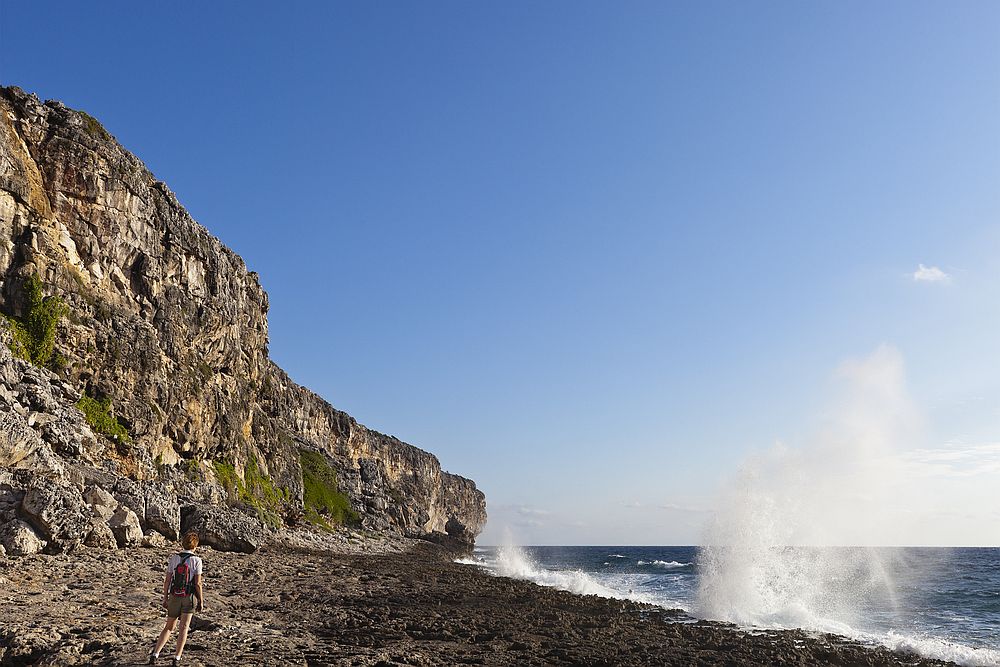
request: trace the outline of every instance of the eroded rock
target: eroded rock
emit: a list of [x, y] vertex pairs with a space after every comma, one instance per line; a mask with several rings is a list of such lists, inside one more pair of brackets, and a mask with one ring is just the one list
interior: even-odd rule
[[59, 483], [38, 475], [31, 477], [20, 507], [21, 514], [47, 541], [50, 550], [58, 552], [71, 550], [80, 544], [90, 529], [90, 512], [79, 490], [75, 486]]
[[98, 486], [91, 486], [86, 489], [83, 495], [84, 499], [90, 506], [96, 516], [105, 520], [109, 519], [119, 507], [119, 502], [106, 490]]
[[145, 548], [162, 548], [168, 545], [167, 539], [161, 534], [155, 531], [147, 531], [142, 540], [141, 545]]
[[29, 524], [16, 519], [0, 526], [0, 542], [9, 556], [24, 556], [39, 553], [44, 549], [46, 543]]
[[222, 551], [253, 553], [264, 543], [267, 535], [263, 525], [258, 520], [231, 508], [200, 506], [185, 506], [182, 510], [182, 533], [193, 531], [198, 533], [200, 543]]
[[141, 545], [143, 537], [143, 533], [141, 525], [137, 515], [129, 508], [121, 505], [108, 522], [108, 524], [116, 539], [118, 546], [125, 548], [134, 547]]
[[116, 537], [110, 526], [103, 520], [99, 519], [95, 519], [92, 523], [91, 529], [84, 541], [84, 544], [89, 547], [103, 549], [117, 549], [119, 545]]
[[136, 482], [127, 478], [121, 478], [115, 485], [112, 492], [115, 499], [121, 504], [133, 511], [137, 517], [144, 517], [146, 512], [146, 504], [145, 493], [142, 487]]
[[150, 484], [145, 487], [145, 523], [147, 527], [151, 528], [171, 540], [178, 540], [181, 520], [180, 506], [175, 495], [161, 485]]

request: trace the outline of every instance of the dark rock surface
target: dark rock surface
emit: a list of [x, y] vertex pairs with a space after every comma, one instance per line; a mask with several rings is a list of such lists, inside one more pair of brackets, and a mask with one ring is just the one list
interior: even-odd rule
[[[438, 548], [425, 542], [409, 553], [380, 555], [346, 555], [266, 548], [250, 556], [201, 550], [205, 565], [206, 611], [195, 616], [184, 663], [191, 666], [274, 665], [590, 665], [599, 666], [707, 665], [758, 666], [763, 665], [922, 666], [948, 664], [857, 645], [839, 637], [791, 631], [749, 633], [728, 625], [694, 621], [683, 614], [639, 604], [573, 594], [485, 574], [477, 568], [444, 561]], [[103, 552], [87, 550], [74, 555], [34, 556], [0, 562], [0, 600], [6, 613], [0, 633], [0, 665], [140, 665], [163, 624], [158, 594], [168, 550], [123, 551], [112, 564]], [[112, 576], [92, 576], [111, 567]]]
[[182, 508], [182, 532], [194, 531], [198, 533], [202, 544], [223, 551], [251, 553], [257, 550], [266, 540], [267, 535], [262, 524], [242, 513], [237, 511], [219, 507], [190, 505]]
[[71, 484], [61, 484], [41, 476], [32, 475], [29, 479], [21, 505], [21, 515], [36, 528], [54, 551], [62, 551], [71, 550], [79, 546], [90, 531], [90, 512], [79, 490]]

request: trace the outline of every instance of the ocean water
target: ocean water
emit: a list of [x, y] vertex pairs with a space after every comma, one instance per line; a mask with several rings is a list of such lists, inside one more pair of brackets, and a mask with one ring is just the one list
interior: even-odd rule
[[[477, 548], [473, 557], [459, 562], [484, 568], [495, 575], [528, 580], [577, 593], [634, 600], [684, 610], [696, 617], [733, 621], [746, 627], [793, 628], [839, 633], [874, 645], [879, 644], [971, 666], [1000, 665], [1000, 548], [811, 549], [807, 548], [776, 548], [767, 560], [774, 565], [769, 568], [756, 563], [752, 571], [743, 571], [726, 562], [726, 577], [718, 576], [719, 555], [692, 546], [670, 547], [521, 547], [509, 546]], [[813, 562], [823, 563], [821, 570], [808, 567]], [[876, 581], [870, 576], [873, 571], [880, 573]]]

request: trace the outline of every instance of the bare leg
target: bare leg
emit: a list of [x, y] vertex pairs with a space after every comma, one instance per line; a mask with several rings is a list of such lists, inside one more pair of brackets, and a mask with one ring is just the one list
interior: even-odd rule
[[160, 634], [153, 653], [159, 654], [174, 627], [177, 619], [175, 618], [168, 618], [163, 629]]
[[180, 658], [182, 655], [186, 641], [189, 627], [193, 614], [194, 613], [183, 613], [180, 617], [180, 626], [175, 655], [176, 658]]

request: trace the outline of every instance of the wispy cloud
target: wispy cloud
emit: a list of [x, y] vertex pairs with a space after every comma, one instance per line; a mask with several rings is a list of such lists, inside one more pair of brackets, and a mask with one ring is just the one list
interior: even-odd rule
[[914, 281], [917, 282], [946, 283], [951, 280], [951, 276], [936, 266], [926, 266], [921, 263], [916, 271], [911, 274]]
[[915, 468], [914, 472], [921, 473], [928, 476], [967, 477], [979, 475], [1000, 473], [1000, 442], [975, 445], [944, 447], [940, 448], [915, 450], [905, 454], [905, 460]]
[[692, 513], [706, 512], [707, 510], [694, 506], [677, 504], [672, 502], [653, 505], [648, 505], [638, 501], [626, 501], [621, 503], [624, 508], [633, 509], [662, 510], [680, 512], [694, 512]]
[[522, 504], [501, 504], [491, 507], [490, 509], [499, 513], [505, 513], [514, 514], [527, 517], [538, 517], [547, 516], [551, 514], [549, 510]]
[[674, 504], [676, 503], [667, 503], [656, 506], [660, 509], [664, 510], [682, 512], [701, 513], [710, 511], [703, 508], [693, 506]]
[[550, 512], [549, 510], [522, 505], [517, 507], [517, 513], [522, 516], [537, 517], [549, 516]]
[[535, 529], [545, 527], [551, 523], [552, 511], [524, 504], [499, 504], [490, 508], [491, 517], [503, 523], [525, 529]]

